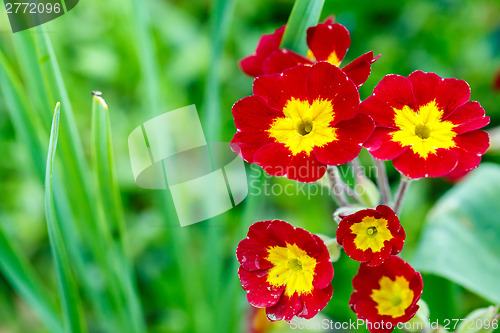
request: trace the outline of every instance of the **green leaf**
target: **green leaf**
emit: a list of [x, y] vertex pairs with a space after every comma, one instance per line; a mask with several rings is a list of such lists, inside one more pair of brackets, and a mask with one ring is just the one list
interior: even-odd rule
[[0, 270], [1, 272], [40, 318], [47, 328], [52, 332], [63, 332], [62, 324], [55, 307], [48, 295], [45, 289], [43, 289], [42, 284], [26, 257], [9, 239], [2, 227], [0, 222]]
[[3, 72], [0, 76], [0, 92], [6, 104], [6, 108], [12, 121], [16, 131], [24, 142], [27, 147], [27, 151], [31, 154], [31, 158], [34, 164], [40, 179], [43, 179], [45, 163], [44, 159], [45, 152], [40, 140], [40, 135], [47, 134], [43, 130], [39, 117], [31, 103], [27, 102], [29, 99], [24, 90], [19, 79], [10, 63], [0, 50], [0, 67]]
[[53, 172], [53, 166], [57, 143], [59, 128], [60, 103], [57, 103], [54, 114], [51, 131], [47, 161], [45, 183], [45, 202], [47, 226], [52, 254], [56, 271], [57, 283], [62, 306], [63, 315], [66, 327], [66, 331], [75, 333], [86, 331], [80, 307], [81, 306], [77, 288], [73, 275], [60, 229], [59, 222], [56, 217], [54, 201], [52, 178]]
[[117, 234], [121, 240], [121, 236], [123, 232], [123, 214], [118, 186], [115, 174], [113, 159], [109, 114], [107, 105], [101, 97], [94, 96], [92, 107], [92, 145], [93, 165], [99, 197], [104, 207], [104, 214], [107, 221], [106, 229], [111, 229], [111, 234]]
[[500, 266], [500, 224], [498, 220], [500, 213], [500, 166], [492, 164], [483, 164], [469, 175], [466, 179], [451, 190], [439, 201], [428, 215], [420, 243], [412, 262], [415, 268], [422, 272], [435, 274], [455, 282], [485, 298], [495, 303], [500, 303], [500, 290], [499, 286]]
[[281, 47], [289, 49], [303, 55], [306, 55], [308, 48], [306, 41], [306, 34], [307, 28], [317, 24], [324, 4], [324, 0], [296, 0], [295, 4], [289, 17], [282, 41]]
[[[111, 288], [117, 300], [116, 305], [120, 308], [124, 323], [133, 332], [145, 332], [145, 325], [143, 319], [143, 315], [136, 288], [133, 282], [131, 266], [125, 253], [125, 247], [123, 243], [124, 231], [125, 231], [122, 207], [118, 185], [115, 174], [112, 145], [110, 123], [108, 107], [104, 99], [94, 95], [92, 107], [92, 145], [93, 169], [95, 177], [97, 192], [97, 204], [101, 209], [101, 217], [100, 233], [105, 242], [110, 264], [108, 268], [110, 273], [108, 277], [111, 281]], [[128, 302], [120, 302], [124, 297]]]

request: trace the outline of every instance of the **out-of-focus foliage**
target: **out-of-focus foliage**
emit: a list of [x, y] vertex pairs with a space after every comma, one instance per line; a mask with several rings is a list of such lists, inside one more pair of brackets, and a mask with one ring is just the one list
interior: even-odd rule
[[[238, 69], [238, 60], [253, 52], [260, 36], [273, 31], [287, 21], [294, 1], [122, 0], [82, 0], [71, 12], [43, 26], [53, 45], [75, 116], [84, 155], [90, 160], [92, 152], [91, 127], [92, 90], [102, 91], [108, 105], [118, 183], [124, 210], [125, 228], [129, 236], [126, 244], [137, 282], [137, 293], [141, 301], [146, 325], [149, 332], [237, 332], [246, 327], [248, 305], [236, 275], [235, 246], [246, 234], [249, 225], [258, 220], [280, 218], [316, 233], [333, 235], [335, 226], [331, 216], [335, 207], [325, 188], [265, 177], [257, 167], [247, 167], [250, 189], [249, 198], [237, 208], [208, 221], [181, 229], [171, 210], [172, 204], [168, 193], [140, 189], [134, 182], [129, 162], [127, 138], [132, 130], [155, 115], [191, 104], [197, 105], [204, 126], [213, 126], [208, 111], [215, 106], [218, 113], [216, 139], [229, 142], [235, 131], [231, 113], [232, 103], [251, 93], [252, 81]], [[490, 128], [500, 125], [500, 95], [492, 90], [493, 77], [500, 67], [500, 3], [496, 0], [454, 0], [356, 1], [326, 0], [321, 19], [333, 15], [351, 31], [351, 45], [345, 63], [370, 50], [383, 56], [372, 66], [372, 75], [360, 90], [361, 98], [366, 98], [380, 79], [389, 72], [406, 76], [417, 69], [466, 80], [472, 88], [472, 99], [480, 102], [492, 120]], [[25, 100], [13, 101], [13, 92], [7, 88], [0, 91], [0, 223], [7, 240], [27, 259], [22, 266], [31, 265], [21, 274], [37, 275], [49, 300], [45, 304], [48, 317], [61, 306], [54, 307], [56, 282], [45, 222], [44, 190], [40, 165], [44, 166], [54, 102], [61, 98], [56, 90], [43, 91], [35, 82], [36, 68], [49, 66], [50, 58], [37, 58], [35, 50], [23, 49], [22, 39], [28, 36], [43, 37], [41, 28], [12, 35], [3, 9], [0, 14], [0, 48]], [[461, 318], [475, 308], [488, 306], [489, 302], [445, 278], [424, 274], [424, 297], [431, 310], [431, 320]], [[423, 222], [429, 210], [451, 185], [442, 179], [420, 180], [412, 184], [400, 218], [408, 239], [401, 256], [410, 260], [420, 240]], [[4, 276], [0, 274], [0, 332], [50, 332]], [[334, 265], [334, 296], [322, 315], [341, 321], [356, 319], [347, 304], [352, 291], [351, 280], [359, 265], [343, 255]], [[89, 330], [96, 333], [104, 330], [99, 313], [91, 307], [93, 295], [88, 293], [82, 275], [76, 277]], [[15, 108], [23, 106], [39, 116], [36, 133], [30, 138], [16, 130]], [[100, 284], [102, 272], [96, 269], [87, 274]], [[490, 152], [483, 159], [498, 164], [500, 156]], [[397, 186], [398, 175], [389, 164], [390, 181]], [[59, 158], [54, 173], [69, 172]], [[371, 163], [367, 152], [362, 152], [361, 161], [367, 165]], [[68, 133], [60, 132], [59, 145], [64, 145]], [[1, 67], [0, 80], [7, 80], [6, 67]], [[217, 47], [221, 47], [221, 56], [211, 61]], [[29, 139], [41, 143], [39, 148], [28, 145]], [[278, 190], [288, 184], [288, 194]], [[204, 94], [210, 90], [215, 102]], [[40, 160], [33, 160], [39, 151]], [[39, 139], [38, 132], [47, 134]], [[63, 102], [61, 117], [65, 117]], [[2, 241], [0, 248], [8, 248]]]

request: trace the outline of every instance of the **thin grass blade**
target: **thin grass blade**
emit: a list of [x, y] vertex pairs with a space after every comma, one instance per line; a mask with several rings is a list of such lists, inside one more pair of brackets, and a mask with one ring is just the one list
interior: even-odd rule
[[0, 221], [0, 271], [17, 291], [21, 296], [32, 308], [50, 332], [59, 333], [63, 333], [63, 327], [61, 319], [57, 313], [55, 305], [50, 298], [42, 283], [30, 265], [28, 260], [22, 252], [12, 244], [2, 227], [4, 221]]
[[103, 98], [94, 95], [92, 107], [92, 154], [93, 160], [92, 167], [94, 172], [98, 199], [102, 218], [100, 228], [109, 251], [108, 259], [111, 263], [112, 280], [120, 287], [115, 292], [128, 301], [119, 304], [124, 322], [133, 333], [145, 332], [145, 325], [142, 310], [136, 288], [133, 279], [131, 266], [125, 252], [124, 239], [125, 235], [124, 220], [118, 185], [115, 174], [112, 145], [109, 113], [107, 105]]
[[59, 293], [65, 325], [65, 330], [73, 333], [86, 332], [85, 323], [83, 319], [80, 299], [67, 254], [66, 249], [61, 233], [59, 222], [57, 219], [55, 209], [52, 178], [54, 161], [57, 143], [59, 128], [60, 103], [57, 103], [52, 124], [47, 161], [45, 184], [45, 202], [47, 226], [51, 248], [56, 274]]

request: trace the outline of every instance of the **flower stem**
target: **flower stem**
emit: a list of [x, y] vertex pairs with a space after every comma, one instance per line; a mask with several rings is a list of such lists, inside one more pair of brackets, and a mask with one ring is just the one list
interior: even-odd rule
[[[327, 171], [328, 177], [330, 181], [333, 197], [339, 207], [345, 207], [350, 206], [350, 204], [345, 197], [346, 189], [347, 185], [343, 182], [336, 166], [328, 166]], [[336, 190], [341, 189], [340, 193]]]
[[356, 157], [350, 162], [353, 169], [353, 173], [355, 177], [363, 173], [360, 163], [358, 158]]
[[[359, 177], [367, 177], [364, 173], [358, 158], [357, 157], [350, 162], [351, 166], [353, 169], [353, 174], [355, 182], [358, 182]], [[353, 190], [351, 188], [348, 184], [345, 184], [347, 196], [358, 203], [362, 203], [362, 201], [357, 193]]]
[[401, 178], [400, 182], [395, 198], [394, 206], [393, 209], [396, 214], [399, 214], [400, 210], [401, 210], [403, 201], [409, 186], [412, 180], [409, 178], [401, 174]]
[[390, 203], [391, 199], [391, 195], [390, 188], [384, 161], [374, 158], [373, 158], [377, 171], [377, 178], [378, 186], [380, 190], [381, 194], [382, 202], [384, 205], [388, 205]]

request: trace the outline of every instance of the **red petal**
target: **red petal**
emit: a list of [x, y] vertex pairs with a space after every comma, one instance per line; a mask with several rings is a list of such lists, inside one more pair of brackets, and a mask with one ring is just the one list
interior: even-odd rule
[[357, 273], [352, 280], [352, 284], [354, 289], [354, 292], [360, 294], [361, 298], [368, 298], [371, 293], [373, 289], [379, 289], [379, 281], [382, 276], [386, 275], [384, 269], [382, 268], [387, 267], [387, 262], [382, 265], [375, 267], [370, 267], [363, 263], [360, 265]]
[[305, 229], [293, 227], [292, 225], [284, 221], [274, 220], [269, 227], [270, 237], [280, 239], [280, 242], [276, 242], [274, 243], [280, 246], [286, 246], [286, 244], [295, 244], [301, 249], [305, 251], [309, 256], [314, 257], [318, 257], [322, 252], [324, 244], [318, 242], [319, 239], [315, 237]]
[[232, 108], [232, 112], [236, 128], [243, 130], [264, 131], [269, 129], [275, 118], [283, 116], [283, 113], [277, 110], [272, 108], [266, 103], [265, 99], [259, 96], [248, 96], [235, 103]]
[[392, 74], [384, 77], [374, 89], [374, 93], [360, 104], [359, 112], [369, 114], [377, 125], [383, 125], [389, 127], [396, 127], [394, 120], [394, 109], [401, 110], [404, 106], [408, 106], [413, 109], [414, 109], [415, 102], [410, 81], [402, 76]]
[[375, 126], [373, 120], [368, 116], [364, 114], [357, 114], [354, 118], [340, 122], [335, 125], [336, 131], [337, 136], [339, 141], [345, 141], [357, 144], [363, 144], [370, 136], [374, 130]]
[[479, 154], [484, 154], [489, 147], [489, 138], [488, 134], [484, 131], [480, 130], [477, 130], [456, 136], [454, 139], [455, 144], [461, 149], [467, 152]]
[[461, 149], [456, 149], [458, 156], [458, 161], [457, 165], [454, 170], [449, 174], [445, 176], [451, 178], [451, 179], [455, 178], [457, 179], [462, 177], [469, 171], [477, 167], [481, 161], [481, 156], [474, 153], [467, 152]]
[[260, 221], [256, 222], [250, 226], [247, 237], [249, 238], [256, 239], [261, 239], [263, 233], [266, 233], [268, 229], [272, 222], [276, 221], [280, 221], [278, 220], [269, 220], [267, 221]]
[[265, 259], [268, 255], [268, 248], [271, 244], [265, 244], [257, 238], [244, 238], [238, 245], [236, 252], [237, 257], [238, 261], [245, 270], [250, 271], [269, 269], [274, 266], [272, 263]]
[[285, 25], [284, 27], [279, 28], [272, 34], [267, 34], [263, 35], [259, 41], [258, 45], [254, 54], [249, 56], [245, 58], [240, 61], [240, 66], [243, 72], [248, 75], [255, 77], [263, 74], [263, 64], [266, 58], [275, 50], [279, 49], [282, 38], [285, 29]]
[[363, 298], [361, 294], [356, 292], [351, 295], [349, 305], [356, 314], [359, 319], [367, 320], [372, 319], [372, 321], [376, 321], [379, 316], [377, 311], [372, 301]]
[[287, 168], [287, 178], [303, 182], [313, 182], [318, 180], [325, 174], [326, 170], [326, 165], [322, 163], [317, 160], [314, 154], [310, 154], [308, 157], [304, 152], [299, 154], [292, 157], [289, 164]]
[[321, 162], [327, 165], [339, 165], [344, 164], [350, 161], [359, 155], [361, 148], [360, 144], [355, 144], [348, 142], [338, 141], [334, 141], [322, 147], [315, 147], [313, 151], [317, 159]]
[[309, 294], [304, 294], [300, 296], [302, 303], [302, 307], [299, 313], [297, 313], [297, 316], [302, 318], [309, 319], [313, 317], [321, 310], [326, 306], [331, 299], [333, 292], [333, 288], [330, 283], [326, 288], [320, 289], [315, 289]]
[[471, 170], [459, 169], [460, 165], [460, 152], [459, 154], [459, 162], [454, 170], [447, 175], [445, 177], [446, 180], [452, 184], [454, 184], [458, 182], [468, 174]]
[[379, 55], [374, 58], [373, 55], [373, 50], [364, 54], [357, 58], [349, 64], [342, 68], [342, 69], [351, 80], [355, 83], [358, 88], [365, 83], [371, 72], [371, 64], [377, 60], [381, 56]]
[[318, 289], [322, 289], [330, 285], [333, 278], [334, 272], [332, 264], [330, 261], [330, 256], [327, 248], [323, 241], [317, 236], [313, 235], [316, 241], [321, 247], [321, 253], [316, 258], [317, 263], [315, 269], [315, 275], [313, 281], [313, 286]]
[[283, 144], [279, 143], [273, 143], [268, 145], [264, 146], [257, 151], [254, 156], [254, 163], [262, 167], [264, 171], [271, 175], [276, 176], [285, 176], [287, 171], [287, 167], [290, 161], [292, 156], [288, 149]]
[[240, 267], [238, 273], [243, 289], [248, 292], [247, 295], [248, 302], [253, 306], [262, 308], [275, 305], [279, 300], [284, 290], [284, 286], [276, 287], [267, 282], [267, 271], [248, 272], [244, 268]]
[[366, 262], [366, 265], [371, 266], [376, 266], [381, 264], [382, 263], [391, 255], [392, 251], [392, 243], [388, 241], [385, 241], [383, 247], [380, 251], [376, 252], [372, 252], [372, 257], [370, 261]]
[[275, 141], [270, 138], [267, 132], [263, 131], [237, 131], [230, 144], [232, 151], [241, 156], [244, 160], [250, 163], [253, 163], [253, 159], [256, 151], [262, 147]]
[[331, 15], [327, 17], [323, 22], [324, 24], [333, 25], [335, 21], [335, 16], [333, 15]]
[[417, 108], [434, 100], [443, 111], [443, 118], [445, 118], [457, 108], [467, 102], [470, 97], [470, 87], [465, 81], [456, 79], [444, 79], [433, 73], [425, 73], [421, 71], [415, 71], [408, 76], [408, 79], [412, 82], [414, 95], [417, 103]]
[[[272, 220], [265, 234], [260, 235], [256, 235], [253, 237], [263, 239], [263, 242], [268, 244], [268, 246], [272, 246], [276, 245], [282, 247], [286, 247], [287, 243], [293, 244], [295, 239], [297, 231], [292, 225], [284, 221], [278, 220]], [[310, 243], [313, 242], [317, 246], [315, 242], [310, 233], [306, 232], [307, 233], [305, 236]]]
[[444, 120], [450, 121], [457, 126], [453, 129], [458, 135], [463, 133], [481, 128], [489, 123], [489, 117], [485, 117], [485, 112], [478, 102], [474, 101], [471, 101], [466, 103], [458, 108]]
[[287, 69], [294, 67], [301, 64], [312, 65], [312, 62], [298, 54], [292, 51], [285, 49], [280, 49], [275, 51], [264, 61], [263, 68], [263, 72], [266, 74], [271, 74], [280, 73]]
[[343, 239], [342, 245], [346, 254], [351, 258], [359, 262], [366, 262], [371, 260], [373, 255], [372, 251], [369, 247], [367, 250], [362, 250], [358, 248], [355, 244], [355, 240], [356, 236], [355, 234], [349, 233]]
[[307, 100], [307, 77], [312, 67], [301, 65], [296, 67], [286, 70], [281, 74], [263, 75], [256, 78], [253, 84], [253, 90], [254, 94], [263, 97], [271, 107], [275, 108], [281, 111], [289, 100], [293, 97], [294, 98], [302, 100]]
[[343, 120], [350, 119], [356, 115], [359, 104], [359, 94], [357, 89], [353, 82], [349, 80], [343, 71], [336, 67], [326, 62], [317, 62], [310, 70], [308, 81], [308, 95], [310, 103], [318, 99], [327, 99], [332, 101], [334, 112], [334, 122], [330, 123], [333, 125]]
[[267, 318], [271, 321], [276, 321], [284, 319], [289, 323], [301, 308], [302, 304], [298, 295], [295, 292], [291, 297], [287, 297], [284, 293], [279, 300], [275, 305], [266, 309]]
[[400, 143], [392, 141], [392, 134], [395, 130], [381, 127], [377, 127], [374, 131], [370, 138], [365, 142], [363, 146], [367, 148], [374, 157], [380, 160], [390, 160], [395, 158], [400, 155], [410, 147], [406, 146], [403, 147]]
[[321, 23], [313, 27], [307, 28], [307, 43], [310, 49], [317, 61], [327, 61], [331, 54], [334, 53], [339, 61], [342, 61], [350, 45], [350, 39], [348, 30], [340, 24], [327, 24]]
[[439, 177], [446, 175], [454, 169], [457, 164], [458, 158], [457, 154], [454, 150], [438, 149], [436, 150], [436, 154], [429, 154], [426, 160], [425, 159], [416, 154], [410, 149], [409, 149], [393, 160], [393, 164], [396, 169], [405, 175], [410, 178]]

